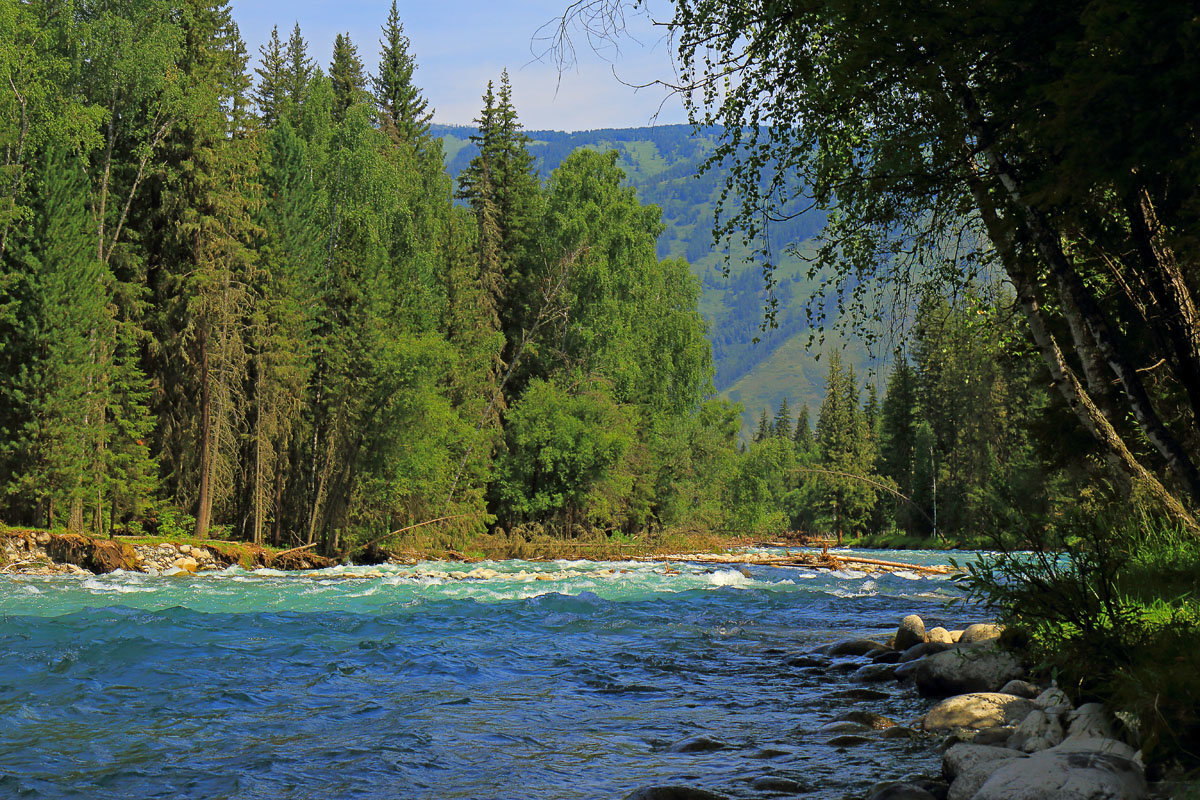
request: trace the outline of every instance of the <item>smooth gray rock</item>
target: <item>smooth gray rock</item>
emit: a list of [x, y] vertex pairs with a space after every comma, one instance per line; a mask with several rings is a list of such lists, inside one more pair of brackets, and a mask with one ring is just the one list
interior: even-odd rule
[[924, 622], [919, 615], [912, 614], [903, 618], [897, 631], [894, 642], [895, 649], [903, 651], [917, 644], [926, 643], [926, 634]]
[[912, 661], [930, 654], [943, 652], [954, 649], [954, 645], [949, 643], [941, 642], [921, 642], [908, 648], [901, 653], [898, 660], [902, 663]]
[[627, 795], [624, 800], [727, 800], [726, 796], [693, 787], [681, 786], [654, 786], [650, 787], [642, 787]]
[[1142, 768], [1133, 761], [1111, 754], [1095, 752], [1056, 752], [1048, 750], [1025, 758], [1006, 762], [992, 774], [973, 796], [973, 800], [1143, 800], [1149, 796]]
[[1060, 743], [1050, 748], [1047, 752], [1065, 753], [1082, 752], [1093, 752], [1116, 756], [1140, 763], [1140, 755], [1135, 748], [1121, 741], [1112, 738], [1077, 735], [1073, 735], [1066, 738]]
[[1003, 747], [966, 743], [958, 743], [950, 747], [943, 755], [942, 770], [943, 776], [952, 781], [971, 767], [979, 763], [1023, 757], [1022, 753]]
[[667, 748], [667, 752], [674, 753], [686, 753], [709, 752], [726, 749], [727, 745], [725, 743], [713, 738], [705, 736], [692, 737], [673, 743]]
[[1068, 737], [1115, 739], [1115, 733], [1112, 723], [1106, 710], [1101, 703], [1087, 703], [1068, 713], [1066, 719], [1068, 726]]
[[1040, 708], [1029, 713], [1017, 727], [1007, 741], [1008, 747], [1028, 753], [1034, 753], [1057, 745], [1063, 741], [1064, 733], [1060, 717], [1056, 714], [1048, 714]]
[[869, 664], [858, 669], [851, 675], [851, 679], [860, 683], [879, 683], [892, 681], [896, 680], [895, 671], [895, 667], [889, 664]]
[[867, 800], [937, 800], [932, 794], [922, 787], [915, 784], [903, 782], [895, 782], [876, 787], [872, 791], [867, 797]]
[[[990, 760], [978, 761], [966, 766], [957, 776], [951, 784], [947, 800], [972, 800], [978, 791], [991, 777], [998, 769], [1012, 762], [1012, 758], [1001, 758]], [[1021, 759], [1029, 758], [1024, 754], [1011, 751], [1014, 758]]]
[[860, 734], [871, 730], [871, 727], [860, 722], [847, 720], [841, 720], [828, 723], [819, 727], [819, 732], [829, 734]]
[[1050, 714], [1065, 714], [1073, 710], [1073, 705], [1068, 696], [1060, 689], [1056, 687], [1051, 687], [1037, 696], [1034, 701], [1035, 705]]
[[854, 639], [839, 642], [829, 647], [827, 654], [833, 656], [864, 656], [868, 653], [881, 647], [879, 642], [866, 639]]
[[1035, 684], [1027, 681], [1017, 679], [1009, 681], [999, 690], [1001, 693], [1010, 694], [1031, 699], [1038, 697], [1043, 690]]
[[995, 692], [1010, 681], [1021, 676], [1024, 670], [1015, 656], [992, 645], [982, 645], [973, 647], [960, 647], [928, 656], [918, 662], [912, 676], [919, 692], [925, 697], [937, 697], [976, 692]]
[[965, 629], [957, 641], [964, 644], [990, 640], [998, 638], [1004, 629], [1004, 626], [991, 623], [977, 623], [969, 626]]
[[928, 731], [949, 730], [957, 728], [980, 729], [1012, 725], [1023, 719], [1034, 707], [1031, 700], [998, 693], [972, 693], [948, 698], [935, 705], [925, 716], [922, 722], [923, 729]]

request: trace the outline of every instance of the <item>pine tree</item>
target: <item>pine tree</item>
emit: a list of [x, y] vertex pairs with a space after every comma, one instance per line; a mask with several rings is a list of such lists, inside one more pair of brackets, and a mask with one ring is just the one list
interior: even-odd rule
[[859, 405], [857, 385], [852, 368], [843, 368], [840, 354], [836, 350], [830, 355], [825, 397], [818, 415], [817, 438], [822, 467], [827, 471], [819, 478], [829, 519], [840, 543], [847, 528], [859, 528], [865, 523], [874, 504], [875, 492], [870, 483], [874, 470], [874, 451], [867, 428], [865, 415]]
[[253, 96], [264, 126], [271, 128], [275, 126], [281, 118], [283, 106], [288, 97], [288, 89], [286, 84], [288, 67], [284, 46], [279, 37], [278, 26], [273, 26], [270, 38], [266, 44], [260, 46], [260, 65], [255, 71], [259, 78]]
[[[915, 435], [919, 412], [916, 394], [916, 377], [906, 356], [897, 351], [893, 370], [888, 380], [880, 414], [879, 469], [881, 473], [895, 482], [898, 491], [903, 495], [912, 498], [914, 493]], [[911, 509], [897, 509], [898, 523], [907, 530], [911, 530], [916, 521], [912, 516]]]
[[802, 453], [807, 453], [812, 450], [814, 443], [810, 419], [810, 412], [807, 402], [802, 407], [797, 419], [793, 438], [798, 450]]
[[760, 419], [756, 430], [752, 438], [752, 442], [757, 443], [763, 442], [770, 438], [772, 434], [772, 428], [766, 407], [761, 412]]
[[357, 48], [352, 42], [348, 34], [338, 33], [335, 40], [329, 74], [334, 92], [334, 103], [333, 112], [335, 121], [342, 121], [351, 107], [364, 101], [366, 97], [366, 77], [363, 63], [358, 55]]
[[405, 35], [398, 14], [396, 0], [393, 0], [387, 21], [382, 30], [379, 74], [374, 80], [375, 99], [383, 124], [394, 129], [403, 141], [414, 142], [427, 136], [433, 114], [421, 92], [414, 84], [415, 60], [409, 52], [410, 41]]
[[775, 415], [772, 426], [772, 435], [777, 438], [786, 439], [791, 439], [793, 434], [791, 415], [786, 396], [781, 401], [780, 405]]
[[880, 416], [880, 403], [877, 390], [874, 383], [872, 382], [867, 385], [867, 399], [863, 409], [865, 420], [869, 434], [873, 437], [877, 435]]
[[307, 44], [302, 35], [300, 27], [297, 21], [287, 43], [281, 79], [281, 92], [290, 104], [293, 112], [301, 107], [307, 96], [309, 82], [316, 72], [314, 62], [307, 54]]

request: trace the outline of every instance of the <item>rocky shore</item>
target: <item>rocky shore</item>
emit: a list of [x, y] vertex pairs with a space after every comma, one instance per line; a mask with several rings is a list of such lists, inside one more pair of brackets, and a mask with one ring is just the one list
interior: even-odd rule
[[224, 569], [235, 564], [251, 569], [263, 567], [284, 570], [303, 570], [332, 566], [334, 562], [305, 550], [277, 551], [242, 543], [218, 543], [196, 544], [165, 542], [146, 543], [94, 538], [78, 534], [27, 530], [7, 530], [0, 533], [0, 574], [55, 575], [82, 575], [103, 574], [120, 570], [153, 574], [174, 575]]
[[[1026, 666], [1000, 645], [1001, 626], [980, 622], [956, 631], [938, 627], [927, 630], [921, 617], [909, 615], [888, 640], [856, 639], [838, 642], [792, 658], [791, 664], [803, 665], [817, 673], [846, 672], [863, 687], [840, 693], [847, 700], [869, 701], [887, 696], [880, 690], [897, 684], [924, 697], [931, 707], [916, 719], [898, 722], [864, 708], [844, 712], [821, 730], [839, 747], [869, 746], [878, 739], [924, 739], [941, 755], [941, 772], [930, 773], [919, 763], [907, 778], [882, 782], [866, 793], [863, 800], [1140, 800], [1153, 796], [1138, 749], [1126, 742], [1137, 737], [1099, 703], [1074, 704], [1065, 692], [1052, 684], [1029, 682]], [[723, 796], [704, 789], [684, 786], [646, 786], [627, 796], [624, 800], [723, 800]], [[795, 792], [772, 792], [769, 796], [784, 796]]]

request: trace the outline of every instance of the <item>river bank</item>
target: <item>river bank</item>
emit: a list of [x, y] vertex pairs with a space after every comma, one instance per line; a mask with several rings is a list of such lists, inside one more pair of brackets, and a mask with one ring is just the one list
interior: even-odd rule
[[[413, 550], [359, 552], [360, 558], [346, 557], [340, 561], [316, 554], [312, 545], [281, 549], [241, 542], [184, 540], [155, 537], [99, 539], [76, 533], [28, 529], [0, 529], [0, 574], [57, 575], [106, 574], [117, 570], [171, 575], [219, 570], [236, 565], [248, 570], [304, 571], [326, 569], [341, 564], [378, 564], [411, 565], [426, 561], [453, 561], [469, 564], [514, 557], [509, 553], [521, 545], [507, 545], [501, 559], [478, 552], [429, 547]], [[679, 545], [712, 545], [711, 540], [686, 538], [632, 543], [621, 542], [605, 543], [567, 541], [526, 543], [524, 560], [538, 561], [581, 560], [604, 561], [616, 558], [671, 563], [700, 563], [718, 566], [777, 566], [830, 570], [853, 569], [869, 574], [888, 571], [906, 571], [942, 575], [952, 574], [949, 568], [939, 565], [922, 565], [794, 546], [781, 542], [728, 541], [722, 550], [678, 550]]]

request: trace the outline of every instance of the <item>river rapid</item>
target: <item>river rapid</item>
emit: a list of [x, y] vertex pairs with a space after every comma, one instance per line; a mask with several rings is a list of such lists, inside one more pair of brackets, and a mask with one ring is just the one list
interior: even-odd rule
[[[957, 590], [947, 577], [751, 566], [743, 570], [693, 564], [505, 561], [482, 564], [423, 563], [416, 566], [346, 567], [306, 573], [230, 570], [187, 577], [117, 573], [94, 577], [0, 577], [0, 798], [437, 798], [577, 800], [621, 797], [639, 786], [687, 783], [738, 798], [781, 796], [762, 789], [765, 776], [794, 782], [814, 798], [858, 797], [874, 782], [938, 765], [926, 741], [889, 738], [840, 749], [820, 727], [850, 709], [875, 711], [905, 723], [923, 708], [912, 689], [884, 686], [887, 697], [866, 701], [835, 696], [858, 687], [844, 671], [787, 663], [815, 646], [855, 636], [886, 636], [904, 614], [919, 613], [929, 626], [962, 627], [964, 611], [945, 607]], [[870, 556], [922, 564], [944, 563], [953, 554], [873, 551]], [[725, 749], [671, 753], [671, 745], [698, 735], [718, 740]]]

